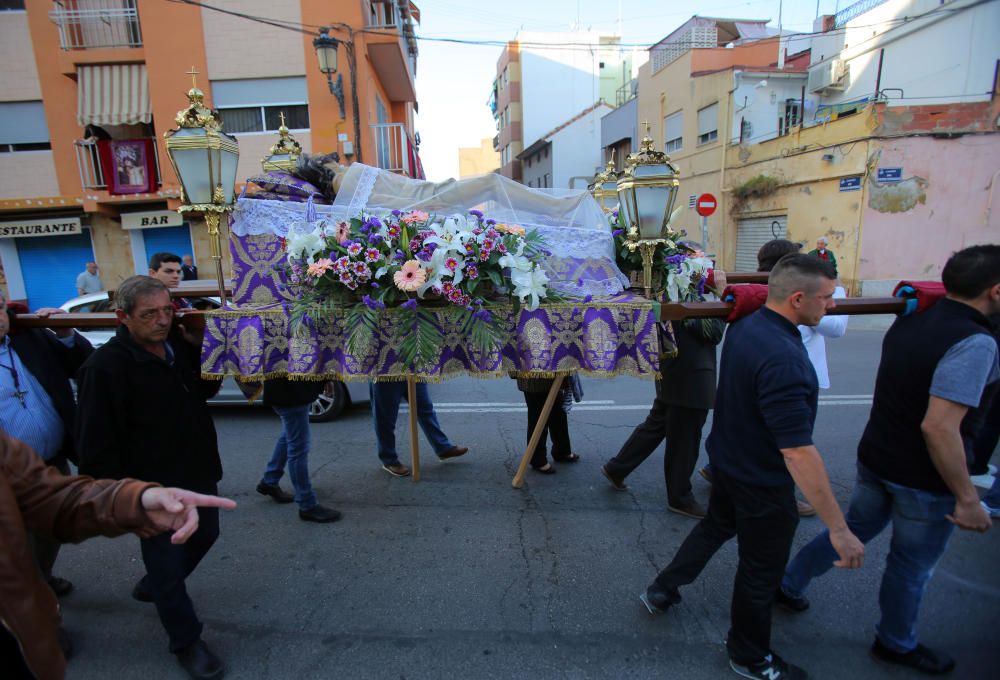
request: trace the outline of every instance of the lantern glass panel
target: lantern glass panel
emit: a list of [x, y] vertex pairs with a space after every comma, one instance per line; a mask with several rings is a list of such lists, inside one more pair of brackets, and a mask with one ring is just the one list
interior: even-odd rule
[[673, 187], [663, 186], [657, 187], [635, 187], [635, 194], [636, 207], [638, 212], [637, 219], [639, 234], [642, 239], [656, 239], [662, 236], [666, 220], [669, 201]]
[[[168, 141], [168, 148], [188, 200], [190, 204], [210, 203], [213, 189], [210, 174], [210, 151], [207, 147], [206, 131], [202, 128], [181, 128], [176, 131]], [[184, 141], [199, 145], [195, 148], [170, 149], [169, 140], [178, 140], [182, 138], [188, 138]]]
[[316, 45], [316, 51], [320, 69], [322, 73], [328, 74], [332, 74], [337, 72], [338, 65], [337, 60], [337, 43], [327, 45]]
[[[217, 177], [217, 181], [221, 182], [224, 192], [224, 204], [231, 205], [234, 201], [234, 194], [235, 184], [239, 154], [223, 150], [215, 152], [221, 155], [221, 173]], [[228, 135], [223, 134], [222, 137], [227, 139]]]

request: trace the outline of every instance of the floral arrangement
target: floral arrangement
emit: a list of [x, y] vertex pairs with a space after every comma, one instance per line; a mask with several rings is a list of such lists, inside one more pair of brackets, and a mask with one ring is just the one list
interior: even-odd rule
[[[682, 241], [687, 232], [671, 230], [668, 223], [667, 233], [664, 238], [667, 242], [656, 249], [652, 269], [654, 289], [663, 291], [667, 300], [673, 302], [685, 302], [702, 300], [707, 288], [710, 270], [714, 269], [714, 263], [700, 250]], [[638, 249], [629, 249], [626, 226], [617, 209], [607, 213], [615, 244], [616, 262], [624, 274], [641, 273], [643, 268], [641, 255]], [[676, 210], [670, 221], [677, 215]]]
[[488, 307], [498, 301], [511, 303], [516, 312], [522, 303], [530, 310], [537, 308], [540, 302], [557, 298], [539, 262], [548, 252], [541, 236], [518, 225], [498, 223], [477, 210], [470, 210], [467, 215], [433, 216], [421, 211], [402, 212], [396, 209], [386, 216], [365, 215], [341, 222], [320, 221], [312, 232], [290, 236], [286, 242], [288, 286], [296, 299], [292, 311], [293, 328], [309, 323], [310, 317], [328, 315], [340, 309], [348, 309], [348, 352], [363, 355], [377, 335], [381, 316], [390, 308], [404, 315], [403, 324], [413, 328], [402, 340], [399, 357], [409, 366], [423, 365], [433, 358], [442, 335], [428, 306], [444, 307], [458, 316], [458, 324], [475, 348], [486, 353], [496, 345], [502, 331]]

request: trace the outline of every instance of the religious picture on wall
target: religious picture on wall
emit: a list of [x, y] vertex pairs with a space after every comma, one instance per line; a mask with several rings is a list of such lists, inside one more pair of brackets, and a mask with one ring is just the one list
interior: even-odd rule
[[149, 166], [147, 152], [147, 145], [145, 140], [117, 140], [111, 142], [112, 177], [113, 185], [110, 189], [112, 193], [140, 193], [150, 191]]

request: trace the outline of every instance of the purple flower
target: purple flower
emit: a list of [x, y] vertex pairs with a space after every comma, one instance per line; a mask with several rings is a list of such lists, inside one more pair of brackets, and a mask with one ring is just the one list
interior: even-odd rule
[[420, 260], [424, 262], [429, 262], [431, 258], [431, 253], [426, 250], [422, 250], [416, 253], [415, 252], [415, 257]]
[[469, 213], [470, 214], [478, 218], [478, 219], [482, 219], [484, 215], [481, 211], [474, 209], [468, 211]]
[[381, 221], [376, 217], [372, 216], [364, 222], [363, 226], [368, 227], [368, 230], [377, 229], [381, 227], [382, 225]]
[[623, 229], [617, 229], [612, 232], [612, 237], [616, 237], [620, 236], [625, 233]]
[[438, 245], [435, 243], [430, 243], [425, 246], [424, 246], [428, 253], [432, 253], [437, 249]]
[[399, 262], [405, 262], [406, 258], [405, 254], [400, 250], [396, 249], [393, 259]]
[[492, 316], [488, 310], [482, 308], [475, 312], [473, 316], [478, 319], [486, 323], [490, 323], [492, 319]]
[[376, 233], [370, 233], [368, 240], [370, 244], [375, 245], [382, 243], [384, 239], [380, 234]]
[[370, 284], [373, 289], [379, 289], [380, 287], [380, 285], [376, 282], [372, 281], [371, 284]]
[[592, 301], [594, 296], [589, 294], [584, 297], [583, 301], [584, 303], [588, 303]]
[[366, 306], [373, 310], [379, 309], [377, 302], [367, 295], [363, 295], [362, 301]]
[[417, 303], [415, 299], [409, 299], [400, 305], [402, 309], [412, 310], [417, 307]]
[[617, 210], [613, 210], [611, 214], [613, 219], [617, 220], [619, 215], [619, 211]]
[[487, 219], [485, 222], [486, 224], [491, 226], [496, 224], [496, 221], [493, 219]]
[[391, 211], [392, 215], [397, 217], [402, 216], [403, 212], [397, 209], [395, 209]]

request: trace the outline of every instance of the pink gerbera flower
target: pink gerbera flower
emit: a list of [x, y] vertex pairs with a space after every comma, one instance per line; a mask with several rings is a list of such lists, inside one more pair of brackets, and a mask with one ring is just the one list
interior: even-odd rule
[[412, 224], [418, 222], [426, 222], [429, 218], [429, 214], [422, 211], [411, 211], [410, 213], [402, 217], [401, 221], [407, 224]]
[[308, 266], [307, 273], [311, 276], [318, 278], [322, 276], [333, 267], [333, 262], [328, 258], [323, 258], [313, 263]]
[[426, 281], [426, 275], [418, 260], [409, 260], [402, 265], [401, 269], [394, 274], [393, 280], [397, 288], [406, 292], [417, 291]]

